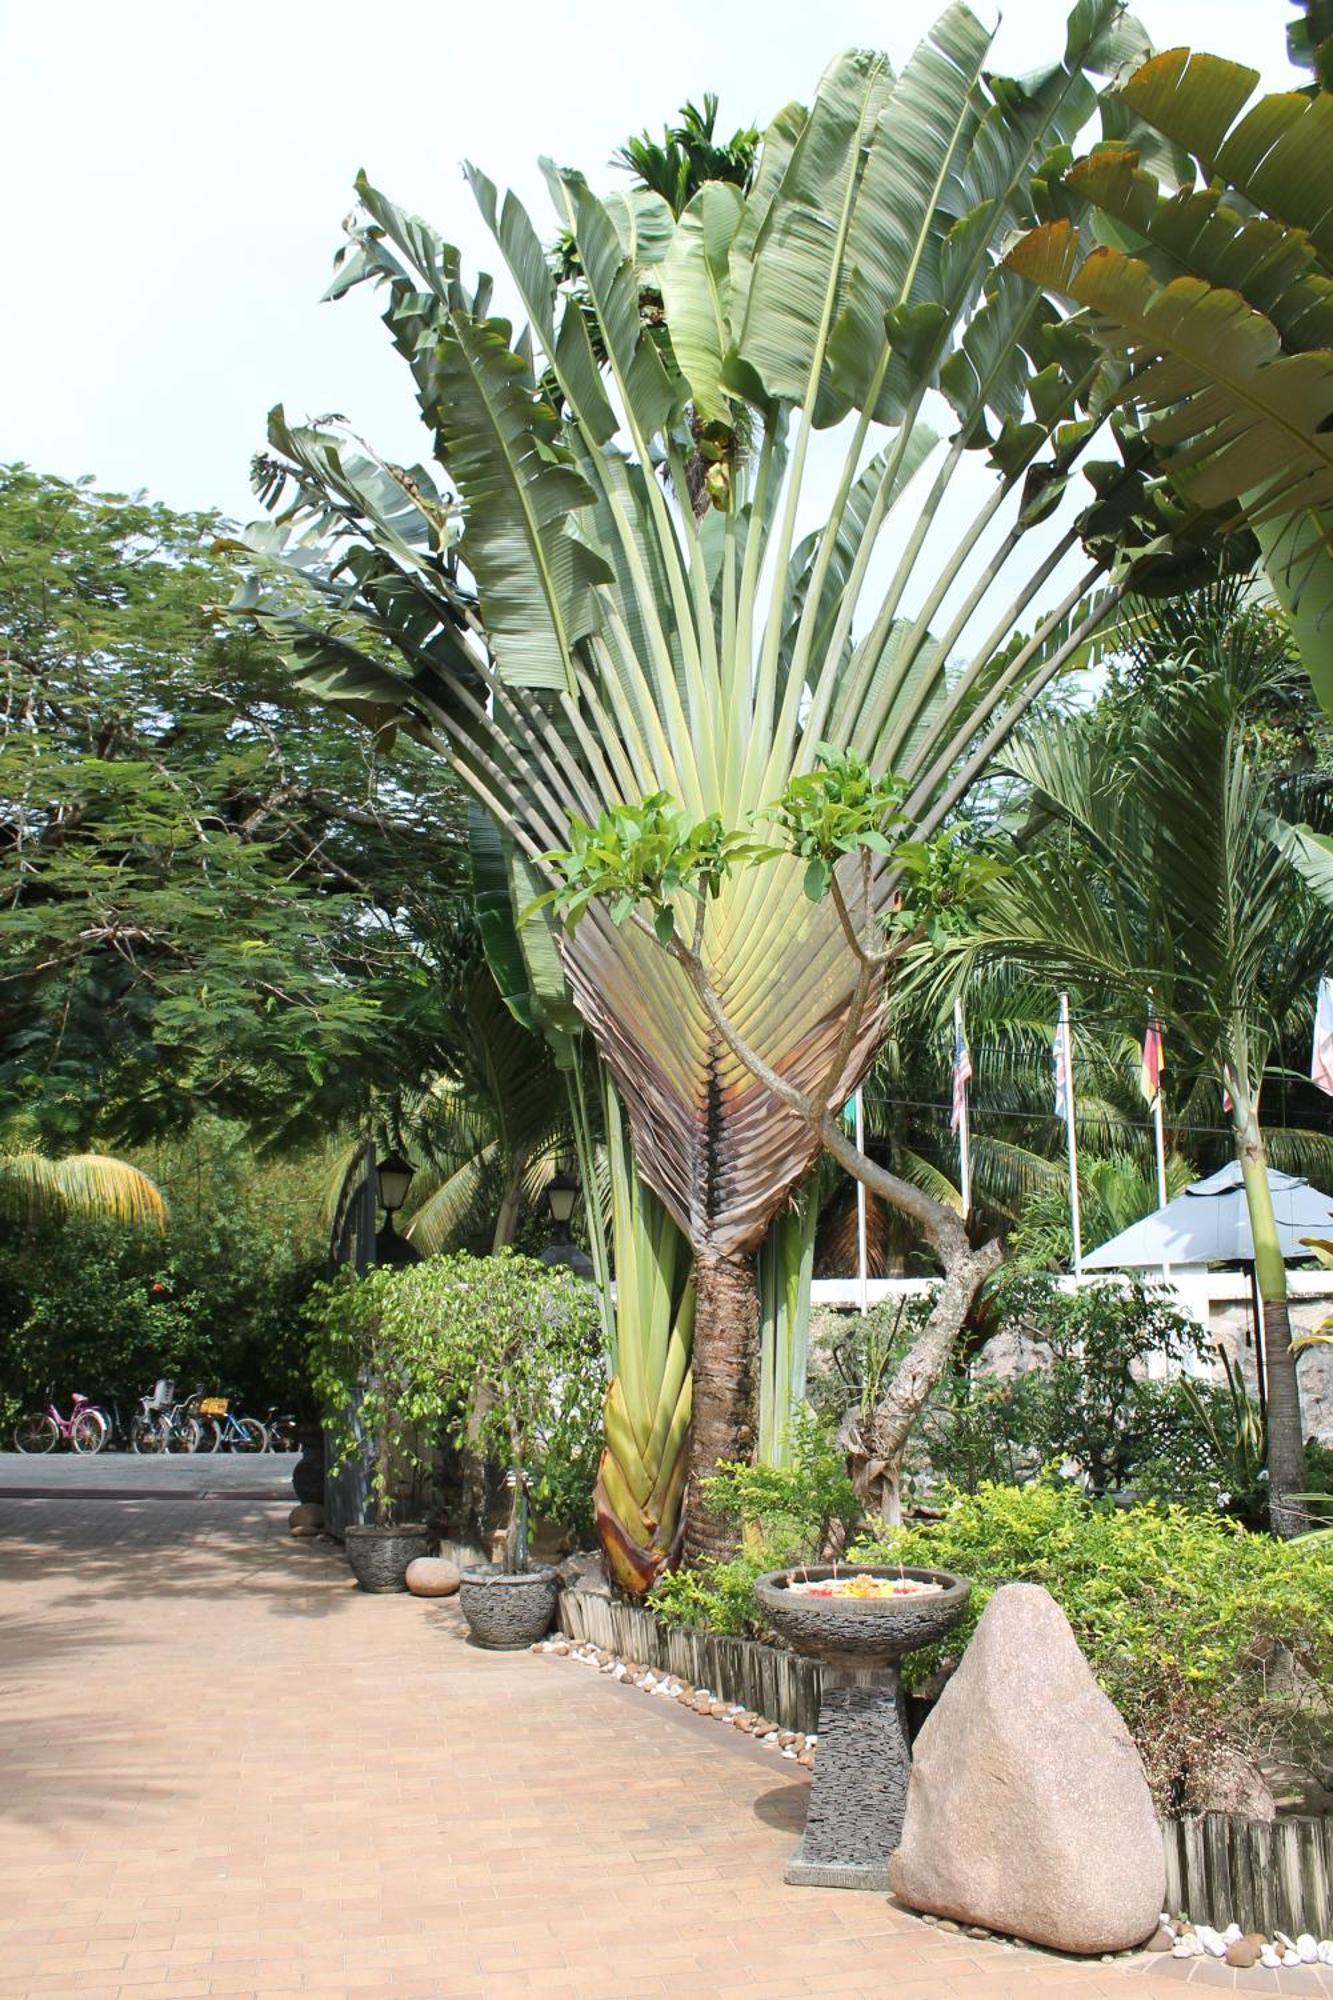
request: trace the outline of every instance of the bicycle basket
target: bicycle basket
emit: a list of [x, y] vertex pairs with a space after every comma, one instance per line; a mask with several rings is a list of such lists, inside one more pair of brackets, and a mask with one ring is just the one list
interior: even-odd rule
[[175, 1402], [175, 1381], [170, 1379], [162, 1378], [156, 1382], [152, 1400], [156, 1406], [165, 1406]]
[[200, 1399], [197, 1406], [200, 1415], [208, 1417], [221, 1417], [227, 1415], [229, 1408], [229, 1399], [221, 1396], [208, 1396]]

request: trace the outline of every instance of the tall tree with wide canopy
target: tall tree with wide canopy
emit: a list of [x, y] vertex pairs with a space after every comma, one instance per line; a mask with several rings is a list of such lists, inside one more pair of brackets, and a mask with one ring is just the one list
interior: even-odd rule
[[1183, 660], [1177, 646], [1183, 627], [1140, 639], [1140, 654], [1160, 663], [1161, 700], [1124, 712], [1111, 730], [1097, 713], [1046, 722], [1011, 744], [1004, 761], [1026, 790], [1035, 818], [1026, 854], [995, 886], [977, 929], [960, 949], [971, 963], [1004, 962], [1139, 1008], [1149, 987], [1168, 1039], [1229, 1103], [1236, 1159], [1242, 1168], [1263, 1308], [1268, 1391], [1270, 1496], [1273, 1526], [1287, 1534], [1309, 1525], [1293, 1496], [1304, 1491], [1303, 1432], [1284, 1265], [1267, 1174], [1268, 1150], [1260, 1118], [1261, 1090], [1275, 1051], [1296, 1026], [1308, 1030], [1314, 986], [1333, 956], [1333, 910], [1311, 897], [1271, 831], [1284, 808], [1333, 830], [1333, 791], [1323, 775], [1283, 776], [1261, 755], [1255, 727], [1296, 670], [1281, 621], [1258, 609], [1219, 619], [1203, 608]]
[[[809, 106], [788, 105], [767, 130], [752, 188], [707, 182], [678, 216], [651, 191], [599, 198], [576, 171], [547, 167], [558, 225], [574, 238], [581, 274], [576, 297], [559, 293], [533, 222], [476, 169], [468, 175], [527, 318], [519, 330], [490, 311], [490, 280], [465, 287], [455, 250], [367, 183], [334, 294], [368, 280], [387, 289], [386, 325], [410, 367], [447, 489], [423, 467], [391, 467], [331, 425], [300, 429], [275, 412], [262, 480], [277, 521], [252, 535], [257, 577], [245, 603], [281, 635], [304, 682], [382, 731], [403, 726], [439, 749], [503, 829], [533, 980], [552, 1019], [569, 1026], [565, 990], [611, 1071], [629, 1121], [636, 1169], [695, 1251], [693, 1479], [751, 1448], [754, 1432], [755, 1248], [820, 1151], [820, 1136], [738, 1056], [686, 975], [620, 910], [598, 907], [561, 940], [529, 908], [551, 877], [543, 858], [604, 808], [669, 796], [695, 821], [742, 827], [818, 761], [820, 745], [857, 746], [876, 773], [901, 773], [908, 824], [926, 837], [942, 823], [1037, 692], [1082, 651], [1128, 577], [1085, 602], [1108, 554], [1065, 583], [1061, 563], [1117, 494], [1119, 475], [1101, 469], [1092, 506], [1078, 521], [1072, 478], [1092, 432], [1101, 350], [999, 262], [1006, 239], [1041, 213], [1055, 165], [1098, 107], [1098, 84], [1147, 48], [1115, 0], [1078, 0], [1060, 58], [1017, 83], [985, 71], [990, 36], [965, 6], [951, 6], [900, 76], [865, 50], [835, 58]], [[805, 868], [786, 857], [728, 873], [707, 907], [702, 944], [729, 1023], [792, 1086], [839, 1104], [871, 1061], [883, 1031], [881, 979], [849, 1040], [843, 1033], [859, 976], [828, 898], [808, 896]], [[837, 427], [841, 457], [824, 519], [803, 535], [818, 434]], [[940, 1254], [969, 1252], [957, 1214], [938, 1204]], [[874, 867], [871, 899], [881, 915], [895, 893], [891, 869]], [[689, 463], [708, 461], [699, 513]], [[711, 1526], [695, 1509], [691, 1545], [705, 1546]]]

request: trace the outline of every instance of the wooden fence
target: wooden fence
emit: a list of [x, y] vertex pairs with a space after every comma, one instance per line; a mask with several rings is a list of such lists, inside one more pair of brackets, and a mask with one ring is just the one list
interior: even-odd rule
[[587, 1592], [561, 1590], [559, 1616], [561, 1629], [570, 1639], [585, 1640], [622, 1659], [670, 1673], [697, 1688], [706, 1688], [721, 1700], [739, 1703], [786, 1729], [808, 1733], [817, 1731], [821, 1676], [817, 1662], [758, 1642], [671, 1625], [646, 1609]]
[[1166, 1822], [1163, 1827], [1167, 1869], [1167, 1909], [1219, 1928], [1234, 1920], [1245, 1930], [1282, 1931], [1293, 1937], [1305, 1930], [1320, 1938], [1333, 1934], [1333, 1817], [1285, 1818], [1269, 1823], [1227, 1814], [1208, 1814], [1198, 1818]]

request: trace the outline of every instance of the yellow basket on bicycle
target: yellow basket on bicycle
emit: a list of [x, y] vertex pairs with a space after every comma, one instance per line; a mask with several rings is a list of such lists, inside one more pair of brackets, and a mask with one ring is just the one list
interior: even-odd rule
[[221, 1417], [227, 1415], [229, 1408], [229, 1399], [218, 1396], [201, 1398], [197, 1407], [201, 1415], [211, 1417]]

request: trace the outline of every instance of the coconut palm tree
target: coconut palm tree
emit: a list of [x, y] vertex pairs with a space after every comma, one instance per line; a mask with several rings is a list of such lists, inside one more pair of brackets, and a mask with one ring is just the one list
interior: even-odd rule
[[[1333, 911], [1310, 896], [1271, 833], [1274, 816], [1285, 809], [1333, 826], [1333, 790], [1322, 776], [1283, 776], [1262, 754], [1252, 723], [1292, 681], [1293, 658], [1283, 626], [1261, 608], [1218, 620], [1204, 602], [1188, 660], [1179, 659], [1177, 626], [1158, 641], [1160, 699], [1155, 707], [1126, 705], [1109, 730], [1097, 714], [1048, 722], [1011, 745], [1004, 761], [1026, 787], [1035, 820], [1021, 862], [997, 884], [976, 935], [959, 948], [972, 963], [1003, 959], [1138, 1008], [1150, 987], [1168, 1039], [1206, 1076], [1214, 1102], [1225, 1092], [1253, 1231], [1267, 1352], [1272, 1523], [1283, 1533], [1305, 1524], [1286, 1496], [1303, 1492], [1303, 1433], [1283, 1262], [1267, 1174], [1269, 1148], [1260, 1120], [1261, 1091], [1275, 1051], [1299, 1024], [1308, 1029], [1312, 989], [1333, 955]], [[1140, 641], [1140, 665], [1152, 664], [1154, 641]]]
[[[1106, 558], [1094, 560], [1051, 605], [1055, 574], [1077, 545], [1074, 475], [1092, 434], [1100, 352], [998, 262], [1013, 228], [1035, 220], [1042, 165], [1095, 115], [1102, 78], [1144, 51], [1144, 37], [1113, 0], [1079, 0], [1059, 60], [1013, 84], [986, 71], [989, 35], [964, 5], [951, 6], [900, 76], [864, 50], [835, 58], [808, 107], [788, 105], [768, 128], [751, 188], [708, 181], [678, 216], [651, 190], [600, 199], [575, 171], [548, 169], [558, 224], [574, 237], [582, 275], [577, 296], [561, 295], [530, 217], [475, 169], [469, 178], [527, 318], [520, 330], [490, 311], [490, 286], [465, 287], [455, 250], [367, 183], [333, 292], [376, 283], [448, 482], [379, 460], [331, 423], [301, 430], [275, 412], [261, 482], [277, 521], [251, 538], [257, 577], [244, 603], [279, 634], [305, 684], [381, 729], [405, 726], [441, 750], [504, 833], [514, 905], [541, 1004], [585, 1022], [625, 1104], [637, 1172], [690, 1243], [695, 1261], [692, 1479], [754, 1446], [757, 1246], [822, 1149], [820, 1135], [743, 1060], [692, 982], [623, 912], [596, 906], [571, 936], [531, 910], [575, 822], [653, 798], [673, 798], [696, 821], [741, 828], [832, 745], [856, 745], [877, 773], [901, 773], [907, 823], [926, 838], [942, 823], [1040, 689], [1078, 657], [1129, 579], [1087, 600]], [[872, 1059], [884, 1028], [877, 1003], [844, 1035], [861, 977], [827, 896], [811, 900], [803, 865], [786, 855], [727, 875], [706, 909], [702, 941], [729, 1023], [794, 1088], [841, 1102]], [[823, 432], [837, 431], [833, 497], [820, 524], [802, 535]], [[957, 1217], [939, 1204], [928, 1215], [942, 1256], [970, 1254]], [[878, 916], [894, 895], [889, 869], [874, 867], [870, 893]], [[688, 464], [707, 455], [703, 510], [696, 514]], [[943, 439], [927, 426], [937, 384], [950, 415]], [[662, 294], [660, 324], [640, 312], [645, 284]], [[699, 1549], [713, 1530], [701, 1508], [689, 1531]]]

